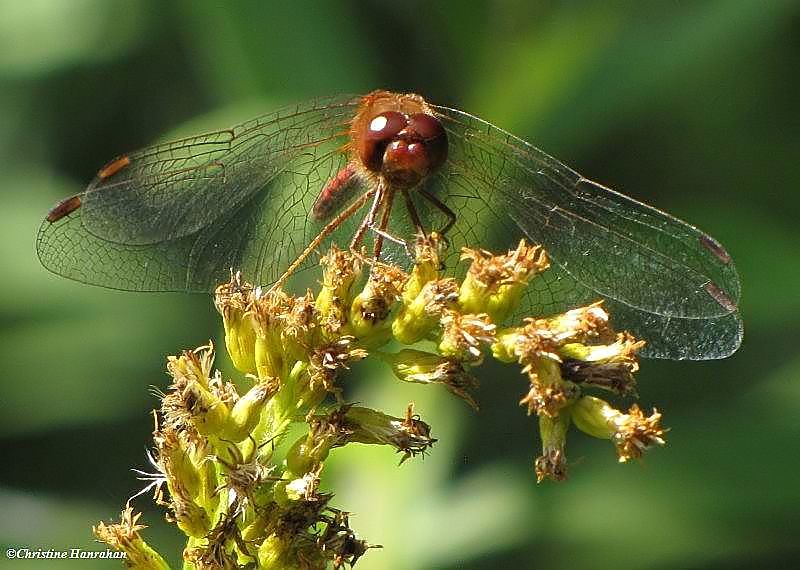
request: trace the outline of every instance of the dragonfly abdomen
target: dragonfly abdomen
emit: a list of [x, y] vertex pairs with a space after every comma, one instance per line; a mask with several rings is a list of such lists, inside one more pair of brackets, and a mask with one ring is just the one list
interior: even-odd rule
[[349, 190], [353, 187], [356, 176], [356, 167], [351, 163], [349, 163], [336, 173], [336, 175], [327, 182], [317, 198], [312, 208], [312, 215], [315, 220], [322, 221], [329, 219], [335, 212], [339, 210], [350, 194]]

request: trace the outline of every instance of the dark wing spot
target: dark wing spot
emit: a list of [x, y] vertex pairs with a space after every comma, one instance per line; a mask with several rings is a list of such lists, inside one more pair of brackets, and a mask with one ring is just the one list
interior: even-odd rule
[[99, 170], [98, 175], [99, 178], [104, 179], [109, 178], [118, 172], [132, 163], [128, 155], [123, 155], [112, 160]]
[[709, 282], [704, 285], [704, 288], [709, 295], [721, 306], [730, 312], [737, 310], [737, 306], [721, 288], [712, 282]]
[[725, 265], [729, 264], [731, 261], [731, 256], [717, 240], [707, 235], [699, 235], [699, 241], [702, 246], [710, 252]]
[[75, 195], [61, 201], [48, 212], [46, 219], [48, 222], [53, 223], [65, 217], [77, 209], [81, 206], [81, 200], [80, 195]]

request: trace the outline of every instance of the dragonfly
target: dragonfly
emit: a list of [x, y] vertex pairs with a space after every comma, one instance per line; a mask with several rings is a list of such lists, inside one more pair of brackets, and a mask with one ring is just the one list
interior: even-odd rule
[[739, 312], [740, 280], [730, 255], [717, 240], [687, 223], [585, 177], [529, 143], [469, 113], [431, 103], [419, 95], [378, 91], [364, 95], [321, 98], [273, 112], [222, 130], [163, 143], [118, 156], [103, 166], [85, 190], [58, 203], [48, 212], [37, 234], [37, 253], [43, 266], [54, 273], [80, 282], [120, 290], [206, 292], [228, 280], [232, 267], [255, 284], [294, 287], [318, 268], [318, 253], [333, 245], [367, 248], [383, 261], [409, 265], [408, 244], [421, 232], [440, 231], [450, 243], [443, 264], [452, 275], [459, 272], [458, 256], [463, 245], [501, 252], [523, 239], [544, 246], [551, 260], [551, 268], [531, 281], [517, 315], [546, 316], [602, 299], [617, 327], [647, 341], [643, 357], [704, 360], [728, 357], [740, 347], [743, 331]]

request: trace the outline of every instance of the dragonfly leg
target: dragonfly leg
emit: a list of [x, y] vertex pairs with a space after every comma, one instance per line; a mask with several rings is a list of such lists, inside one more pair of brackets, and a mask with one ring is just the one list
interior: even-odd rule
[[438, 232], [441, 236], [445, 236], [447, 233], [457, 221], [457, 216], [449, 207], [423, 187], [418, 191], [423, 197], [431, 203], [438, 209], [447, 216], [448, 221], [443, 229]]
[[377, 189], [372, 191], [375, 195], [374, 199], [369, 211], [361, 223], [354, 235], [349, 246], [351, 251], [358, 251], [358, 247], [361, 243], [368, 228], [374, 225], [374, 220], [379, 209], [383, 203], [385, 192], [385, 188], [382, 182], [378, 184]]
[[412, 199], [408, 191], [409, 190], [402, 190], [406, 207], [409, 215], [417, 233], [421, 237], [426, 237], [427, 235]]
[[388, 225], [394, 200], [394, 192], [390, 186], [387, 190], [383, 210], [379, 224], [377, 227], [372, 223], [369, 227], [376, 235], [374, 241], [373, 257], [377, 260], [379, 260], [383, 244], [384, 237], [396, 242], [403, 240], [398, 240], [386, 232]]
[[281, 288], [287, 280], [319, 245], [345, 221], [361, 208], [374, 193], [375, 195], [377, 190], [373, 189], [366, 192], [328, 223], [289, 266], [277, 281], [272, 285], [271, 290], [276, 290]]
[[398, 238], [389, 233], [378, 228], [372, 228], [372, 231], [382, 238], [392, 242], [404, 248], [406, 252], [409, 256], [413, 258], [413, 254], [411, 250], [408, 245], [408, 242], [400, 238]]
[[[408, 190], [403, 190], [403, 192], [406, 208], [413, 224], [417, 235], [417, 239], [426, 239], [428, 234], [427, 233], [424, 226], [421, 221], [419, 215]], [[415, 258], [415, 254], [405, 241], [403, 244], [408, 255], [413, 259]]]
[[[367, 230], [373, 231], [376, 235], [374, 242], [373, 260], [378, 260], [381, 254], [384, 238], [400, 245], [409, 251], [407, 244], [405, 241], [392, 235], [386, 231], [390, 219], [391, 211], [394, 200], [394, 190], [380, 183], [372, 205], [369, 211], [356, 232], [350, 245], [350, 250], [355, 253], [360, 255], [359, 247]], [[375, 219], [379, 210], [382, 209], [380, 221], [376, 224]]]

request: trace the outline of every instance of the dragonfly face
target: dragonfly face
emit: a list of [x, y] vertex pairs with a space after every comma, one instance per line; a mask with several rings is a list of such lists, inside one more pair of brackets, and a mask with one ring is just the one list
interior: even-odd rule
[[414, 95], [398, 95], [381, 91], [365, 96], [354, 119], [350, 134], [351, 144], [355, 149], [358, 159], [365, 169], [381, 177], [390, 185], [400, 188], [412, 188], [443, 164], [447, 156], [447, 136], [441, 123], [432, 110], [421, 97]]
[[266, 115], [227, 129], [154, 146], [116, 158], [102, 168], [86, 190], [57, 204], [48, 214], [39, 231], [36, 249], [44, 266], [55, 273], [89, 284], [132, 291], [208, 291], [228, 278], [230, 268], [240, 269], [247, 279], [266, 286], [279, 280], [292, 268], [287, 284], [316, 268], [314, 251], [326, 251], [328, 244], [369, 246], [386, 261], [409, 264], [403, 245], [419, 231], [446, 230], [451, 246], [444, 264], [455, 273], [461, 245], [501, 251], [514, 246], [521, 237], [545, 246], [553, 267], [533, 281], [519, 311], [526, 315], [547, 315], [603, 298], [619, 329], [627, 329], [649, 342], [643, 354], [654, 357], [703, 359], [724, 357], [737, 350], [743, 331], [737, 309], [740, 292], [739, 279], [729, 253], [716, 240], [687, 223], [587, 179], [526, 142], [478, 118], [458, 110], [432, 105], [420, 96], [377, 91], [364, 96], [321, 99]]

